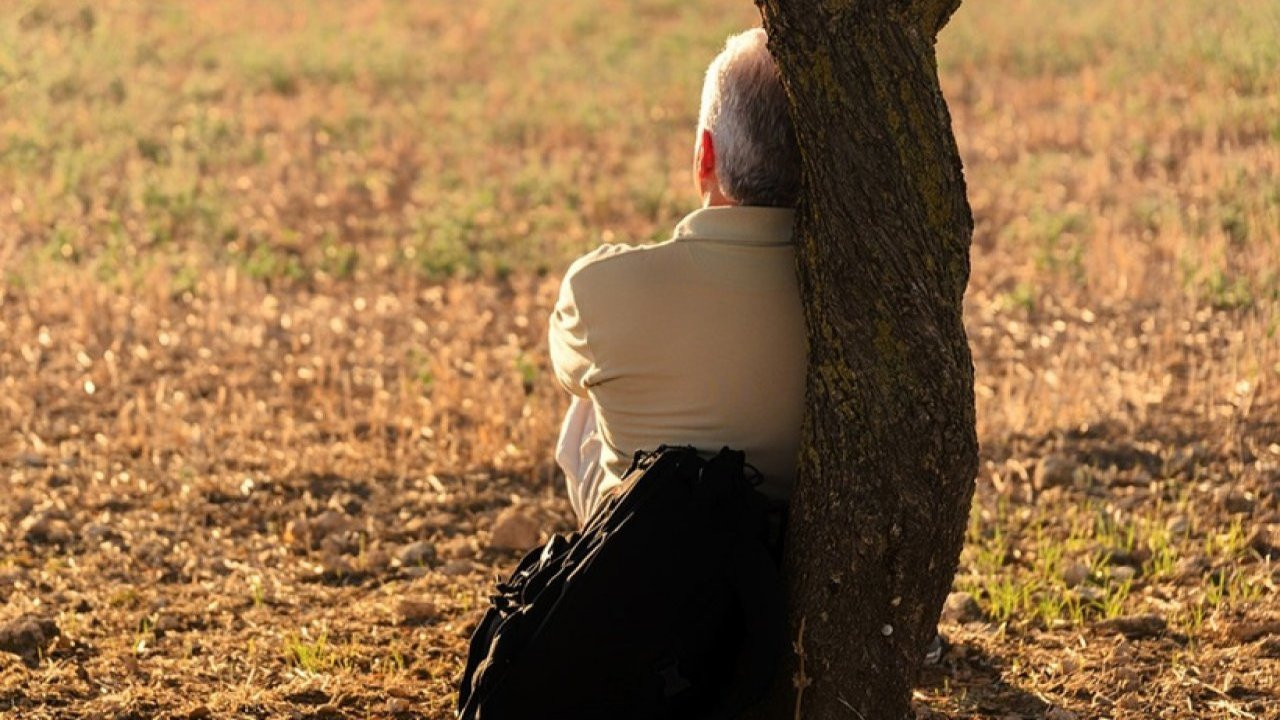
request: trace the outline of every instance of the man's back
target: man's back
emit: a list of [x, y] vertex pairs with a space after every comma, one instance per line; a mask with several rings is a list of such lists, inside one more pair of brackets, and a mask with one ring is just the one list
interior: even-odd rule
[[577, 261], [567, 274], [550, 329], [552, 361], [561, 383], [572, 393], [593, 399], [603, 445], [601, 460], [608, 472], [600, 488], [606, 490], [625, 472], [634, 451], [669, 444], [688, 444], [710, 454], [725, 446], [741, 450], [764, 475], [766, 493], [788, 496], [794, 475], [804, 397], [806, 342], [790, 235], [793, 214], [790, 210], [759, 207], [719, 207], [695, 211], [681, 223], [671, 241], [649, 246], [605, 246]]

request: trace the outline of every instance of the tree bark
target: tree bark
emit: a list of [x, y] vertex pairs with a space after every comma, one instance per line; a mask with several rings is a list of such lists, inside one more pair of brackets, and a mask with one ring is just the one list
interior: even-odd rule
[[977, 466], [972, 360], [961, 316], [973, 226], [960, 159], [937, 75], [934, 40], [961, 0], [757, 0], [792, 105], [806, 189], [797, 214], [798, 269], [810, 343], [806, 420], [786, 556], [793, 652], [790, 670], [775, 692], [768, 717], [885, 720], [909, 717], [918, 667], [952, 582], [964, 536]]

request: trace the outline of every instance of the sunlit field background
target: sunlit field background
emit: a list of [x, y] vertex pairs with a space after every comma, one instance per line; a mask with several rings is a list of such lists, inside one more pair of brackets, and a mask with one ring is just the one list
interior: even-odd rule
[[[0, 718], [448, 717], [464, 646], [491, 583], [535, 537], [572, 526], [550, 451], [565, 402], [546, 367], [545, 319], [566, 263], [601, 242], [661, 240], [696, 201], [688, 172], [702, 70], [728, 34], [759, 22], [750, 1], [387, 2], [29, 2], [0, 2], [0, 527]], [[1280, 718], [1280, 506], [1280, 3], [1253, 1], [968, 0], [939, 41], [940, 64], [977, 220], [967, 318], [975, 354], [982, 464], [970, 538], [943, 628], [953, 645], [918, 693], [921, 717]]]

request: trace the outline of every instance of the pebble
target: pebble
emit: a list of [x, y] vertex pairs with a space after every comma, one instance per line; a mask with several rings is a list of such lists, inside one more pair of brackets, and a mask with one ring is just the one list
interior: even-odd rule
[[317, 542], [330, 535], [348, 530], [352, 523], [350, 517], [341, 512], [334, 510], [327, 510], [310, 521], [308, 525], [312, 538], [313, 543]]
[[47, 513], [36, 513], [25, 518], [19, 527], [26, 541], [34, 545], [46, 544], [65, 545], [71, 542], [73, 535], [68, 524], [64, 520], [54, 517]]
[[1078, 715], [1074, 712], [1061, 707], [1053, 706], [1044, 714], [1044, 720], [1078, 720]]
[[1054, 487], [1068, 487], [1074, 484], [1075, 477], [1079, 464], [1074, 459], [1059, 453], [1055, 453], [1042, 458], [1036, 466], [1033, 482], [1037, 490], [1043, 490]]
[[1067, 587], [1072, 588], [1079, 586], [1089, 578], [1090, 570], [1086, 564], [1076, 561], [1067, 564], [1063, 569], [1061, 574], [1064, 583]]
[[948, 621], [962, 624], [982, 620], [982, 612], [978, 603], [971, 593], [961, 591], [957, 591], [949, 594], [945, 602], [942, 614], [942, 619]]
[[356, 569], [346, 557], [339, 555], [327, 554], [321, 559], [320, 574], [324, 577], [330, 579], [342, 579], [356, 574]]
[[1131, 581], [1137, 576], [1137, 571], [1133, 567], [1126, 565], [1119, 565], [1110, 568], [1110, 576], [1112, 580], [1121, 583]]
[[1223, 488], [1217, 493], [1219, 501], [1227, 512], [1234, 514], [1247, 514], [1252, 512], [1256, 504], [1256, 497], [1252, 493], [1233, 488]]
[[540, 524], [521, 509], [516, 507], [510, 507], [503, 510], [496, 519], [493, 526], [490, 544], [494, 549], [503, 550], [517, 550], [522, 551], [530, 549], [537, 545], [540, 540]]
[[403, 623], [416, 624], [428, 622], [435, 619], [439, 616], [439, 608], [432, 602], [425, 599], [404, 598], [398, 603], [397, 612]]
[[47, 466], [46, 460], [42, 457], [38, 455], [30, 453], [23, 453], [20, 457], [21, 462], [28, 467], [35, 468], [43, 468]]
[[1145, 547], [1140, 546], [1130, 550], [1119, 547], [1107, 549], [1105, 553], [1109, 562], [1114, 565], [1120, 565], [1134, 567], [1139, 567], [1145, 561], [1150, 559], [1150, 551]]
[[1249, 537], [1247, 542], [1250, 548], [1265, 558], [1280, 555], [1280, 531], [1271, 526], [1260, 526], [1253, 531]]
[[423, 567], [428, 566], [436, 560], [437, 555], [435, 546], [431, 543], [426, 541], [418, 541], [405, 546], [397, 553], [397, 559], [402, 567]]
[[1190, 521], [1188, 517], [1183, 515], [1176, 515], [1169, 518], [1166, 523], [1166, 529], [1171, 533], [1175, 535], [1182, 535], [1187, 533], [1190, 528]]
[[155, 630], [166, 633], [171, 632], [177, 632], [183, 629], [183, 622], [181, 618], [171, 613], [160, 614], [155, 623]]
[[380, 571], [388, 567], [391, 560], [390, 554], [385, 550], [379, 547], [375, 547], [366, 551], [359, 559], [363, 568], [370, 571]]
[[444, 575], [451, 576], [455, 576], [469, 574], [475, 569], [475, 565], [472, 561], [464, 559], [455, 559], [447, 562], [440, 570]]

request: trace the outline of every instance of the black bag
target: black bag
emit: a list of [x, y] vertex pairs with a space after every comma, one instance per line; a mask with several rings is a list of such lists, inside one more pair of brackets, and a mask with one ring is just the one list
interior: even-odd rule
[[786, 642], [783, 595], [773, 548], [777, 525], [770, 501], [745, 477], [743, 453], [725, 449], [708, 461], [689, 448], [662, 447], [651, 453], [637, 453], [620, 493], [606, 500], [580, 532], [552, 538], [546, 545], [527, 554], [507, 581], [499, 584], [491, 606], [474, 632], [459, 692], [458, 717], [467, 720], [588, 720], [729, 719], [760, 699], [769, 688]]

